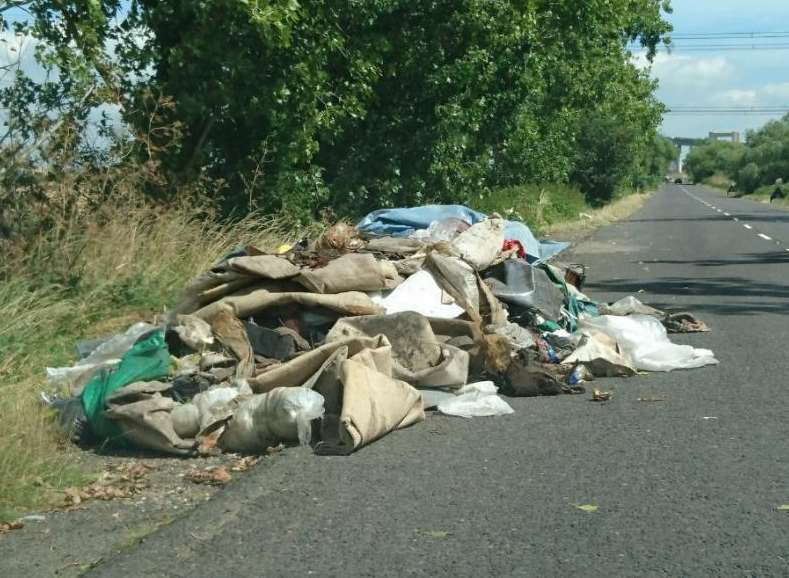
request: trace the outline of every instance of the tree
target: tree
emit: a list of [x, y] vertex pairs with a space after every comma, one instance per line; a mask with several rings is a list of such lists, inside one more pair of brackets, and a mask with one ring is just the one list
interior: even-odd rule
[[[640, 41], [651, 55], [670, 29], [660, 10], [671, 10], [663, 0], [450, 0], [419, 2], [400, 0], [136, 0], [35, 0], [25, 3], [34, 19], [28, 27], [41, 41], [40, 58], [57, 77], [56, 90], [73, 110], [89, 110], [107, 102], [119, 108], [128, 130], [144, 144], [134, 152], [143, 162], [154, 156], [174, 183], [210, 178], [227, 183], [225, 204], [229, 211], [241, 205], [308, 216], [328, 206], [350, 213], [384, 205], [445, 201], [466, 202], [502, 187], [528, 182], [567, 181], [572, 175], [594, 185], [592, 196], [604, 201], [608, 190], [634, 178], [638, 162], [653, 143], [662, 108], [653, 96], [655, 84], [632, 64], [627, 44]], [[615, 138], [595, 139], [590, 117], [615, 129]], [[176, 188], [156, 185], [149, 193], [165, 197]], [[616, 161], [616, 168], [599, 175], [592, 172], [608, 161]], [[162, 98], [173, 104], [170, 108], [156, 108]], [[80, 99], [92, 89], [91, 95], [79, 109]], [[151, 110], [157, 111], [157, 125], [151, 124]], [[585, 154], [596, 141], [594, 158]], [[606, 142], [619, 148], [602, 150]]]

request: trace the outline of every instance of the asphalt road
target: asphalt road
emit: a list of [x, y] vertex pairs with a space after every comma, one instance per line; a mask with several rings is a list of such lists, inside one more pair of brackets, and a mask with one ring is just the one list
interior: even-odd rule
[[[569, 256], [590, 266], [589, 294], [608, 300], [631, 294], [657, 307], [694, 311], [712, 327], [712, 333], [678, 337], [677, 341], [713, 349], [722, 363], [716, 367], [595, 383], [615, 393], [610, 403], [592, 403], [587, 396], [512, 400], [514, 416], [468, 420], [434, 416], [418, 426], [391, 435], [349, 457], [317, 457], [299, 448], [277, 458], [180, 520], [148, 537], [141, 545], [93, 570], [95, 576], [429, 576], [789, 576], [789, 512], [776, 509], [789, 501], [789, 214], [743, 200], [725, 199], [702, 188], [669, 185], [631, 219], [601, 230]], [[597, 512], [582, 512], [577, 505], [597, 505]]]

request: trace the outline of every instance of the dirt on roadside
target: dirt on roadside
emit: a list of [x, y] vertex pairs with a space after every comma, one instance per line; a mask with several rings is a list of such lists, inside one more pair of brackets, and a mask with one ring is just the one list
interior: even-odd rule
[[159, 528], [171, 523], [231, 484], [252, 468], [276, 458], [277, 452], [261, 457], [244, 457], [232, 454], [195, 458], [175, 458], [156, 455], [142, 456], [138, 453], [108, 455], [87, 451], [78, 457], [87, 470], [103, 472], [96, 481], [82, 488], [68, 488], [63, 494], [62, 506], [58, 509], [21, 517], [16, 524], [0, 526], [0, 576], [52, 576], [65, 577], [78, 576], [110, 557], [147, 539]]

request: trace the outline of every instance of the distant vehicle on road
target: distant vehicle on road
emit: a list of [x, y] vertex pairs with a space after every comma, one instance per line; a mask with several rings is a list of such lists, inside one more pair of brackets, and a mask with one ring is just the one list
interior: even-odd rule
[[683, 179], [681, 178], [676, 178], [674, 181], [675, 184], [683, 184]]

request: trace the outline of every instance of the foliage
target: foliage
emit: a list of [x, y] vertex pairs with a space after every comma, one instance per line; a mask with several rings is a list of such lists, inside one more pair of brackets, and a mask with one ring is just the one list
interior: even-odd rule
[[[95, 111], [117, 111], [128, 133], [118, 139], [117, 125], [102, 154], [75, 137], [61, 167], [98, 154], [104, 164], [132, 160], [157, 163], [164, 177], [143, 187], [154, 198], [171, 198], [184, 182], [217, 179], [226, 211], [256, 209], [312, 217], [328, 206], [343, 214], [381, 206], [437, 201], [472, 202], [498, 189], [529, 183], [567, 182], [572, 176], [592, 199], [606, 200], [612, 188], [644, 181], [653, 169], [648, 160], [662, 108], [653, 98], [654, 82], [631, 62], [627, 44], [640, 41], [651, 54], [670, 28], [660, 11], [671, 9], [664, 0], [437, 0], [426, 4], [397, 0], [202, 0], [34, 0], [24, 3], [34, 19], [23, 26], [38, 39], [38, 59], [51, 74], [44, 80], [23, 79], [0, 95], [3, 103], [17, 106], [17, 144], [52, 138], [52, 118], [67, 118], [73, 135], [83, 135]], [[616, 125], [616, 138], [599, 140], [594, 131]], [[594, 174], [609, 159], [617, 164], [601, 175]], [[172, 102], [171, 108], [157, 108], [161, 101]], [[109, 121], [102, 136], [113, 132]]]
[[736, 175], [736, 169], [731, 168], [741, 166], [746, 150], [744, 144], [715, 140], [709, 140], [703, 145], [695, 147], [689, 152], [684, 162], [685, 169], [695, 181], [700, 182], [720, 172]]
[[780, 119], [768, 122], [760, 129], [748, 132], [745, 144], [711, 141], [692, 150], [686, 159], [685, 166], [695, 180], [703, 180], [717, 172], [725, 173], [731, 181], [735, 181], [739, 190], [751, 194], [761, 187], [774, 185], [777, 179], [787, 179], [789, 175], [789, 114]]

